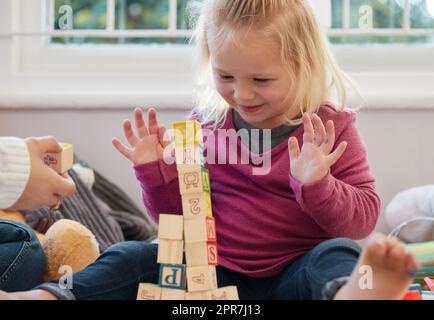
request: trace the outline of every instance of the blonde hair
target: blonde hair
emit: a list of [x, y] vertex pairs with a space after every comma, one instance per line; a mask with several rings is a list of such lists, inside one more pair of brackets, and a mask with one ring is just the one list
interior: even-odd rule
[[[264, 33], [269, 38], [274, 38], [278, 40], [281, 50], [280, 55], [283, 63], [291, 76], [292, 83], [297, 85], [292, 105], [288, 107], [285, 122], [290, 125], [296, 125], [301, 123], [301, 118], [289, 119], [289, 109], [296, 108], [301, 112], [314, 113], [325, 101], [333, 101], [333, 107], [338, 111], [342, 110], [347, 102], [346, 83], [358, 93], [357, 87], [352, 81], [338, 66], [330, 50], [327, 39], [322, 31], [314, 12], [307, 0], [203, 0], [200, 6], [200, 14], [196, 24], [192, 40], [196, 44], [198, 69], [198, 91], [195, 108], [203, 123], [212, 122], [214, 130], [225, 121], [229, 106], [217, 92], [213, 83], [208, 42], [209, 38], [226, 37], [234, 41], [233, 33], [241, 28], [254, 29]], [[211, 33], [217, 30], [217, 34]]]

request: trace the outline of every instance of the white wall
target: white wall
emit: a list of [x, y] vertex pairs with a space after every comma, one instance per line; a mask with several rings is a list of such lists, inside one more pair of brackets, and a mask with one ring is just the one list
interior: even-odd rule
[[[358, 124], [363, 140], [368, 148], [369, 158], [374, 174], [377, 179], [377, 188], [383, 202], [383, 209], [395, 194], [401, 190], [418, 185], [434, 184], [434, 128], [432, 124], [434, 119], [434, 110], [405, 111], [391, 110], [366, 110], [359, 111]], [[122, 137], [122, 130], [121, 126], [123, 119], [131, 116], [131, 110], [110, 110], [106, 111], [84, 110], [71, 111], [61, 110], [0, 110], [0, 136], [11, 135], [24, 137], [32, 135], [36, 136], [49, 134], [54, 135], [60, 140], [73, 143], [78, 155], [111, 180], [115, 182], [122, 188], [140, 205], [140, 199], [139, 190], [129, 162], [112, 147], [110, 139], [114, 136]], [[183, 111], [167, 110], [159, 112], [159, 118], [162, 123], [169, 127], [173, 122], [184, 118], [188, 110]], [[377, 229], [381, 231], [386, 231], [384, 221], [380, 219]]]

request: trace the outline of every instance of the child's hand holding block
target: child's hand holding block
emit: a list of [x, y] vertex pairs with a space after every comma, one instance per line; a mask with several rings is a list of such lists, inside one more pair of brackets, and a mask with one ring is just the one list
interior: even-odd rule
[[48, 153], [44, 156], [44, 160], [45, 164], [51, 167], [60, 174], [62, 174], [68, 171], [72, 167], [73, 163], [74, 154], [73, 149], [73, 144], [60, 143], [63, 149], [60, 153]]

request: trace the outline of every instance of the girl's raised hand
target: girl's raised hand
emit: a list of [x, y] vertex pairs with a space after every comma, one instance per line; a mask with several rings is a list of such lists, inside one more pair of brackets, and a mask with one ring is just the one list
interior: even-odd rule
[[303, 116], [304, 133], [303, 138], [303, 144], [301, 152], [297, 139], [292, 136], [288, 141], [288, 146], [290, 161], [291, 176], [304, 184], [312, 183], [320, 180], [327, 175], [329, 169], [343, 154], [347, 146], [347, 142], [341, 142], [334, 152], [331, 153], [335, 142], [335, 131], [333, 121], [328, 121], [325, 129], [321, 120], [318, 115], [314, 114], [310, 117], [306, 112]]
[[171, 143], [167, 138], [166, 134], [166, 130], [164, 126], [159, 126], [156, 115], [156, 110], [151, 107], [148, 111], [148, 127], [147, 127], [143, 118], [143, 114], [141, 108], [136, 108], [134, 111], [134, 115], [137, 133], [137, 136], [133, 131], [131, 121], [128, 119], [124, 120], [123, 125], [124, 133], [130, 147], [125, 146], [117, 137], [112, 139], [112, 143], [115, 148], [135, 165], [148, 163], [156, 160], [163, 159], [163, 152], [165, 147]]

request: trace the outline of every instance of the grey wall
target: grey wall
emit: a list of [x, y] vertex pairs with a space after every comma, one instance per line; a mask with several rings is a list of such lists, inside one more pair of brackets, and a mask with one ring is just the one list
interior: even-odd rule
[[[368, 148], [369, 158], [374, 174], [377, 179], [377, 188], [383, 202], [383, 209], [395, 194], [401, 190], [414, 186], [428, 184], [434, 184], [434, 143], [432, 139], [434, 135], [434, 110], [365, 110], [359, 111], [358, 124], [363, 140]], [[111, 138], [115, 136], [122, 137], [122, 131], [121, 126], [123, 119], [131, 116], [131, 110], [21, 110], [0, 110], [0, 135], [11, 135], [24, 137], [32, 135], [36, 136], [49, 134], [55, 136], [62, 141], [73, 143], [78, 155], [130, 194], [139, 205], [140, 199], [138, 186], [132, 172], [130, 163], [111, 146]], [[159, 120], [168, 127], [175, 121], [183, 119], [188, 110], [164, 110], [159, 112]], [[380, 219], [376, 230], [387, 231], [383, 219]]]

